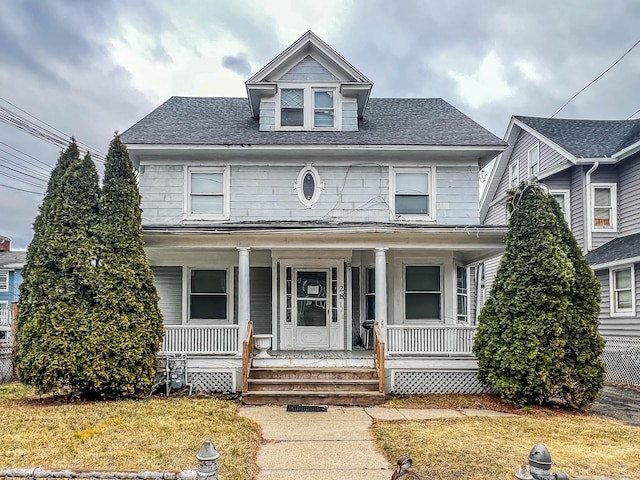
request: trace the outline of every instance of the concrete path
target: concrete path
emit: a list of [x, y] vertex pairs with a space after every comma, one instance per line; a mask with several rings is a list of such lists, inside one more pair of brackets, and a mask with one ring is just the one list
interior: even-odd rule
[[363, 408], [359, 407], [329, 407], [327, 412], [288, 413], [285, 406], [263, 406], [255, 407], [245, 406], [240, 409], [240, 414], [255, 421], [262, 427], [264, 442], [258, 454], [257, 462], [260, 469], [258, 480], [290, 480], [303, 478], [311, 480], [334, 480], [342, 476], [355, 480], [390, 480], [393, 468], [376, 448], [368, 431], [373, 419], [388, 420], [414, 420], [483, 415], [488, 416], [507, 416], [507, 414], [483, 410], [474, 410], [398, 409], [382, 407]]
[[595, 414], [614, 418], [621, 421], [626, 424], [634, 426], [640, 426], [640, 391], [628, 388], [624, 388], [613, 386], [605, 386], [591, 407], [591, 412]]

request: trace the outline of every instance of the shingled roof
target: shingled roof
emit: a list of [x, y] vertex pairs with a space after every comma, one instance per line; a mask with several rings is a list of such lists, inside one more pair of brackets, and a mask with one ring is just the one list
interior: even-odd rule
[[173, 97], [121, 134], [122, 141], [128, 144], [191, 145], [414, 145], [437, 146], [495, 146], [501, 149], [506, 146], [505, 142], [485, 129], [442, 99], [436, 98], [370, 98], [364, 117], [359, 123], [359, 132], [291, 131], [260, 132], [258, 120], [252, 119], [246, 98], [235, 98]]
[[640, 141], [640, 119], [628, 120], [586, 120], [547, 118], [521, 116], [514, 117], [521, 121], [577, 157], [591, 158], [608, 157], [631, 145]]
[[610, 241], [596, 249], [588, 253], [585, 258], [590, 265], [601, 265], [621, 262], [628, 259], [635, 258], [640, 258], [640, 233], [619, 237]]

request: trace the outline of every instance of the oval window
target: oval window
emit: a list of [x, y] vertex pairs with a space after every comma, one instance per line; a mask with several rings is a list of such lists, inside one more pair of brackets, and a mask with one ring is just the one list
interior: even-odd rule
[[310, 171], [307, 171], [304, 177], [302, 187], [304, 198], [309, 201], [313, 198], [315, 191], [315, 179], [313, 175]]

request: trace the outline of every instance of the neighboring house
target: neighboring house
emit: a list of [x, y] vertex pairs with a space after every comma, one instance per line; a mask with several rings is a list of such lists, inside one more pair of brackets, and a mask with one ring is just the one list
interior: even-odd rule
[[22, 251], [10, 251], [10, 240], [6, 237], [0, 236], [0, 340], [9, 340], [12, 336], [12, 305], [17, 304], [19, 295], [19, 286], [22, 281], [21, 271], [25, 264], [26, 260], [26, 252]]
[[[505, 200], [507, 190], [523, 181], [537, 180], [544, 184], [560, 204], [569, 225], [601, 284], [600, 332], [612, 347], [622, 341], [626, 346], [640, 341], [640, 316], [638, 310], [638, 301], [640, 293], [640, 132], [640, 119], [615, 121], [556, 119], [515, 116], [510, 121], [505, 138], [509, 146], [496, 162], [481, 200], [481, 220], [483, 224], [500, 226], [507, 223]], [[499, 257], [485, 262], [485, 285], [488, 293], [499, 262]], [[640, 351], [640, 342], [635, 348]]]
[[186, 354], [190, 380], [197, 389], [239, 390], [240, 355], [250, 319], [255, 334], [271, 336], [271, 358], [254, 359], [254, 365], [374, 366], [372, 320], [377, 321], [386, 356], [386, 390], [401, 391], [478, 388], [471, 348], [476, 315], [475, 264], [502, 251], [505, 227], [480, 226], [478, 177], [480, 169], [506, 148], [505, 143], [440, 98], [371, 98], [372, 82], [312, 32], [308, 32], [246, 81], [247, 98], [171, 98], [121, 135], [139, 172], [146, 252], [154, 272], [165, 324], [164, 353]]

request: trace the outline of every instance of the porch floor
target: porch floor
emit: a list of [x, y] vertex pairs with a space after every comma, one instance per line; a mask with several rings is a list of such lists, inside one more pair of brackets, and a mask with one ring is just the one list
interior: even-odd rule
[[290, 366], [305, 367], [323, 367], [332, 368], [355, 367], [373, 367], [373, 351], [364, 349], [355, 346], [353, 350], [288, 350], [268, 351], [269, 357], [253, 357], [253, 366], [272, 367]]
[[367, 350], [360, 347], [354, 347], [354, 350], [283, 350], [273, 351], [269, 350], [268, 352], [271, 357], [279, 358], [332, 359], [368, 359], [373, 357], [373, 350]]

